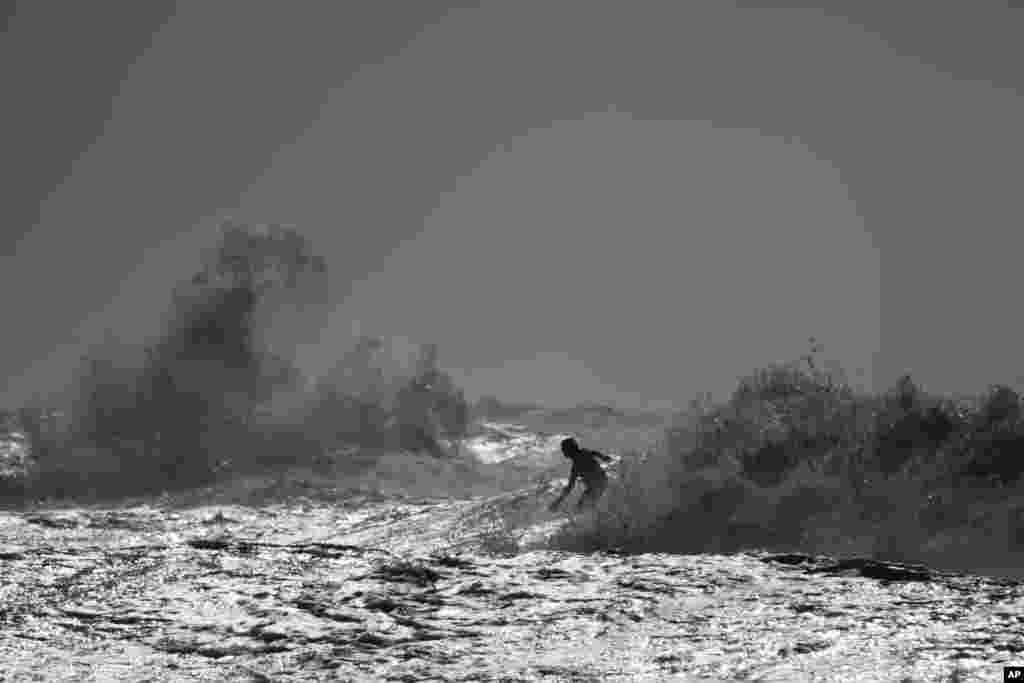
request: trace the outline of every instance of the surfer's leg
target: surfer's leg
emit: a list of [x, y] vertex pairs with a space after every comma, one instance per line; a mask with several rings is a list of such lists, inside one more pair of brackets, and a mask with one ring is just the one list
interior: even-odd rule
[[590, 508], [594, 506], [600, 496], [601, 491], [601, 487], [586, 487], [577, 504], [576, 510], [579, 511], [585, 508]]
[[578, 512], [585, 507], [594, 507], [607, 488], [607, 479], [603, 478], [594, 481], [587, 485], [583, 493], [580, 498], [576, 508]]

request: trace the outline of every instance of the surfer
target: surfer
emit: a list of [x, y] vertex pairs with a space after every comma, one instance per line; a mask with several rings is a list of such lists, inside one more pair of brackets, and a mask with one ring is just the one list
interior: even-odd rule
[[581, 448], [574, 438], [566, 438], [561, 443], [561, 449], [564, 456], [572, 461], [572, 465], [569, 480], [565, 488], [555, 501], [549, 505], [549, 511], [555, 511], [571, 491], [577, 478], [582, 479], [584, 490], [576, 506], [577, 511], [581, 510], [586, 504], [594, 504], [600, 498], [607, 486], [608, 480], [607, 476], [599, 461], [611, 462], [611, 458], [597, 451]]

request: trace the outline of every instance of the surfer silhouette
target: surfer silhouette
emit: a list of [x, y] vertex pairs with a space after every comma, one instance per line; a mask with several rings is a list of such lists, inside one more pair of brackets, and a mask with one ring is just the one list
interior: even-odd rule
[[581, 448], [574, 438], [566, 438], [561, 443], [561, 449], [564, 456], [572, 461], [572, 465], [568, 483], [557, 499], [549, 505], [549, 510], [553, 512], [558, 508], [571, 491], [577, 478], [582, 480], [584, 491], [575, 507], [578, 512], [586, 505], [592, 505], [600, 498], [607, 486], [608, 480], [607, 476], [599, 461], [611, 462], [611, 458], [597, 451]]

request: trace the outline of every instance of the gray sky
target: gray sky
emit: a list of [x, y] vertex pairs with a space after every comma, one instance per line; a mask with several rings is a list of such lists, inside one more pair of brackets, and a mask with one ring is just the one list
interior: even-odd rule
[[560, 404], [591, 400], [683, 402], [699, 391], [728, 392], [740, 373], [802, 353], [811, 334], [864, 383], [882, 387], [907, 370], [934, 391], [970, 391], [1019, 377], [1020, 324], [1016, 322], [1019, 186], [1024, 173], [1022, 12], [996, 2], [859, 4], [854, 14], [818, 9], [757, 9], [720, 2], [611, 3], [606, 2], [498, 3], [454, 10], [432, 3], [249, 3], [111, 4], [90, 12], [44, 2], [20, 4], [0, 44], [0, 74], [16, 105], [3, 113], [4, 177], [17, 190], [2, 211], [13, 232], [5, 239], [0, 288], [5, 318], [3, 370], [9, 399], [60, 386], [82, 342], [111, 327], [129, 338], [153, 328], [168, 290], [223, 216], [296, 224], [329, 260], [335, 306], [321, 326], [282, 324], [279, 336], [310, 374], [327, 370], [354, 330], [439, 343], [443, 360], [470, 392]]

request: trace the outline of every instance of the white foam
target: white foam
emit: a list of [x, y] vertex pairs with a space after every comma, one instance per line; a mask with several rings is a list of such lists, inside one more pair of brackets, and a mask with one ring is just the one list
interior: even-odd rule
[[558, 454], [559, 444], [568, 434], [542, 435], [530, 431], [524, 426], [512, 423], [485, 422], [480, 425], [484, 430], [483, 434], [467, 440], [464, 445], [479, 461], [489, 464], [504, 462], [514, 459], [530, 462], [540, 459], [547, 460]]

